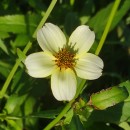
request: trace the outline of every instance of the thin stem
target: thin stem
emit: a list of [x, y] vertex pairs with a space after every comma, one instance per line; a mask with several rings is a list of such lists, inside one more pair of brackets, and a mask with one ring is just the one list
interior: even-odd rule
[[44, 128], [43, 130], [50, 130], [62, 117], [66, 114], [64, 113], [68, 113], [67, 112], [71, 107], [71, 105], [74, 101], [74, 99], [72, 100], [68, 103], [57, 117]]
[[[9, 84], [11, 81], [19, 65], [21, 61], [20, 59], [17, 59], [15, 64], [10, 73], [2, 89], [0, 92], [0, 98], [2, 98], [4, 96], [7, 89], [9, 85]], [[26, 46], [24, 50], [23, 51], [24, 54], [26, 54], [29, 49], [30, 48], [32, 43], [30, 41]]]
[[2, 88], [2, 90], [0, 92], [0, 98], [4, 98], [2, 97], [4, 96], [7, 89], [11, 80], [19, 65], [21, 61], [19, 58], [17, 61], [16, 59], [16, 62], [8, 77]]
[[114, 17], [119, 5], [121, 1], [122, 0], [116, 0], [114, 4], [111, 12], [109, 16], [108, 21], [102, 36], [101, 38], [98, 46], [95, 53], [96, 55], [100, 55], [99, 54], [102, 48], [108, 33], [111, 25], [112, 23], [112, 21]]
[[76, 99], [78, 97], [82, 90], [86, 82], [86, 80], [84, 79], [82, 79], [78, 87], [77, 86], [78, 90], [76, 93], [75, 98]]
[[[0, 98], [4, 98], [2, 97], [4, 96], [9, 85], [17, 69], [21, 62], [21, 60], [19, 59], [17, 59], [16, 62], [8, 76], [0, 92]], [[49, 7], [46, 12], [44, 17], [42, 19], [34, 33], [32, 37], [35, 38], [36, 37], [36, 33], [39, 28], [41, 28], [49, 16], [57, 1], [58, 0], [52, 0], [52, 1]], [[32, 43], [31, 44], [30, 40], [23, 51], [24, 54], [26, 54], [30, 47], [31, 47]]]
[[[114, 4], [111, 12], [106, 26], [103, 34], [96, 51], [95, 54], [98, 55], [99, 55], [100, 52], [104, 43], [109, 30], [113, 19], [119, 5], [121, 0], [116, 0]], [[46, 126], [43, 130], [49, 130], [60, 120], [71, 107], [71, 105], [79, 95], [83, 88], [85, 84], [85, 80], [82, 80], [78, 87], [79, 88], [80, 88], [76, 94], [75, 98], [69, 102], [57, 117], [56, 119], [55, 119]]]
[[49, 16], [55, 5], [57, 1], [58, 0], [52, 0], [52, 1], [48, 9], [47, 10], [45, 15], [39, 24], [33, 35], [33, 37], [36, 37], [36, 33], [39, 28], [41, 28]]
[[[47, 125], [48, 126], [43, 129], [44, 130], [49, 130], [60, 120], [71, 107], [72, 103], [73, 103], [80, 93], [81, 92], [77, 93], [76, 94], [73, 100], [70, 101], [65, 107], [62, 111], [57, 117], [58, 118], [55, 118], [52, 122]], [[79, 87], [81, 91], [82, 89], [83, 84], [87, 81], [86, 80], [82, 80], [79, 85], [78, 87]]]

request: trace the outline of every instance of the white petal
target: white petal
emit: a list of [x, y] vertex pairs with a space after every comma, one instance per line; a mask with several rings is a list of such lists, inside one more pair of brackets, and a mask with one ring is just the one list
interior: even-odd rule
[[29, 75], [33, 77], [39, 78], [46, 77], [52, 74], [52, 73], [56, 68], [54, 59], [56, 58], [51, 54], [46, 52], [37, 52], [39, 53], [35, 53], [31, 54], [28, 56], [27, 57], [25, 60], [25, 64]]
[[63, 48], [63, 47], [66, 43], [66, 38], [65, 36], [59, 27], [55, 25], [50, 23], [46, 23], [44, 27], [43, 25], [43, 28], [39, 30], [38, 29], [37, 35], [37, 39], [40, 46], [43, 50], [45, 50], [50, 51], [54, 53], [55, 52], [59, 52], [57, 51], [61, 48]]
[[52, 73], [51, 82], [51, 86], [52, 92], [55, 98], [60, 101], [64, 100], [69, 101], [73, 99], [75, 95], [76, 91], [76, 85], [77, 83], [75, 74], [71, 69], [61, 70], [58, 69], [53, 75]]
[[78, 51], [78, 53], [83, 53], [88, 51], [91, 47], [94, 42], [95, 38], [95, 33], [89, 29], [89, 27], [85, 25], [80, 25], [82, 26], [77, 27], [71, 35], [69, 39], [69, 45], [75, 48], [73, 49]]
[[85, 53], [87, 54], [82, 55], [82, 57], [80, 57], [77, 61], [75, 68], [76, 74], [77, 72], [78, 77], [85, 79], [87, 79], [91, 80], [99, 78], [102, 74], [102, 70], [104, 65], [103, 66], [103, 62], [102, 59], [95, 55], [90, 53]]

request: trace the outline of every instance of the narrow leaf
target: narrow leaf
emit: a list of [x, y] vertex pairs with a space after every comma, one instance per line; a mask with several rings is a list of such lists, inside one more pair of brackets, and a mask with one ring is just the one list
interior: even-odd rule
[[6, 46], [2, 40], [0, 38], [0, 47], [7, 55], [8, 53], [8, 51]]

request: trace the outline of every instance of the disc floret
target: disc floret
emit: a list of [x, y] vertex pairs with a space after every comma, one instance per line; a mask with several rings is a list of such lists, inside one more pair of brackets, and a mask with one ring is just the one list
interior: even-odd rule
[[75, 54], [71, 52], [71, 51], [64, 47], [65, 48], [63, 48], [60, 50], [59, 51], [56, 55], [55, 53], [56, 60], [55, 61], [57, 66], [61, 68], [59, 69], [65, 68], [65, 69], [69, 68], [73, 69], [71, 68], [74, 68], [76, 60], [75, 59]]

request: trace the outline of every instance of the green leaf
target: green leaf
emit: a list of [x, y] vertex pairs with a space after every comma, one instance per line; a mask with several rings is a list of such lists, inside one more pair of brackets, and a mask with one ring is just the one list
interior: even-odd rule
[[4, 108], [4, 111], [5, 109], [7, 113], [10, 114], [14, 112], [23, 101], [25, 97], [26, 96], [19, 96], [16, 94], [12, 94], [14, 95], [11, 95], [8, 99]]
[[14, 47], [20, 47], [25, 46], [28, 42], [30, 38], [29, 35], [23, 34], [19, 34], [16, 38], [14, 42], [13, 42], [10, 44]]
[[9, 125], [8, 127], [12, 130], [21, 130], [21, 128], [17, 123], [16, 121], [12, 120], [6, 120]]
[[[30, 115], [36, 111], [38, 106], [36, 106], [37, 99], [36, 98], [32, 96], [28, 96], [24, 102], [24, 114], [28, 116], [27, 117], [29, 116], [27, 115]], [[26, 125], [29, 125], [27, 126], [31, 128], [29, 129], [34, 129], [32, 128], [37, 129], [33, 126], [36, 126], [33, 124], [36, 124], [37, 120], [37, 118], [34, 118], [30, 117], [32, 118], [26, 118]], [[30, 109], [31, 108], [33, 109]]]
[[129, 10], [130, 10], [130, 0], [126, 0], [122, 2], [121, 5], [114, 18], [111, 26], [111, 30], [120, 22], [123, 17], [123, 15], [124, 17]]
[[125, 82], [119, 84], [119, 86], [125, 86], [128, 92], [129, 92], [129, 96], [126, 100], [126, 101], [130, 101], [130, 81], [129, 80]]
[[3, 38], [8, 38], [9, 36], [10, 35], [6, 32], [0, 32], [0, 38], [5, 39]]
[[105, 109], [114, 105], [125, 100], [129, 95], [127, 89], [124, 87], [113, 87], [106, 89], [91, 95], [90, 100], [88, 104], [89, 104], [95, 108], [101, 110]]
[[103, 31], [107, 22], [107, 20], [113, 5], [113, 3], [111, 3], [106, 7], [97, 12], [97, 14], [88, 21], [88, 25], [93, 28], [95, 33], [98, 33]]
[[0, 130], [9, 130], [11, 129], [7, 128], [6, 124], [4, 124], [1, 120], [0, 122]]
[[70, 109], [65, 116], [66, 117], [64, 121], [64, 124], [69, 124], [71, 122], [74, 112], [73, 114], [73, 109]]
[[130, 126], [127, 122], [123, 122], [118, 125], [125, 130], [130, 130]]
[[97, 110], [93, 111], [91, 115], [89, 117], [87, 121], [87, 124], [85, 125], [89, 125], [94, 122], [102, 122], [117, 123], [115, 124], [120, 123], [125, 121], [130, 122], [130, 99], [129, 101], [130, 97], [130, 81], [125, 81], [127, 82], [124, 82], [120, 84], [119, 85], [119, 86], [123, 86], [126, 87], [127, 91], [128, 89], [129, 96], [125, 101], [114, 106], [101, 111]]
[[10, 69], [13, 67], [11, 65], [5, 62], [4, 63], [1, 59], [0, 64], [0, 74], [6, 78], [8, 75], [10, 71]]
[[0, 19], [0, 32], [8, 32], [17, 33], [21, 33], [32, 34], [36, 28], [38, 24], [40, 19], [39, 18], [37, 15], [25, 15], [27, 16], [21, 15], [9, 15], [5, 16], [1, 16]]
[[0, 47], [6, 54], [10, 54], [8, 52], [8, 50], [6, 46], [2, 40], [0, 38]]
[[30, 115], [30, 117], [43, 118], [53, 119], [57, 117], [56, 116], [61, 112], [61, 109], [56, 109], [58, 110], [50, 110], [42, 111], [35, 113], [32, 115]]
[[[108, 6], [97, 12], [97, 14], [89, 20], [88, 25], [94, 29], [95, 33], [99, 33], [99, 32], [102, 33], [105, 27], [109, 16], [113, 5], [113, 3], [110, 3]], [[126, 0], [122, 2], [121, 5], [114, 18], [111, 26], [111, 30], [116, 26], [127, 12], [130, 8], [130, 1], [128, 0]], [[101, 34], [97, 34], [99, 35]]]
[[24, 61], [26, 57], [26, 56], [18, 47], [17, 49], [17, 54], [21, 61], [24, 62]]

